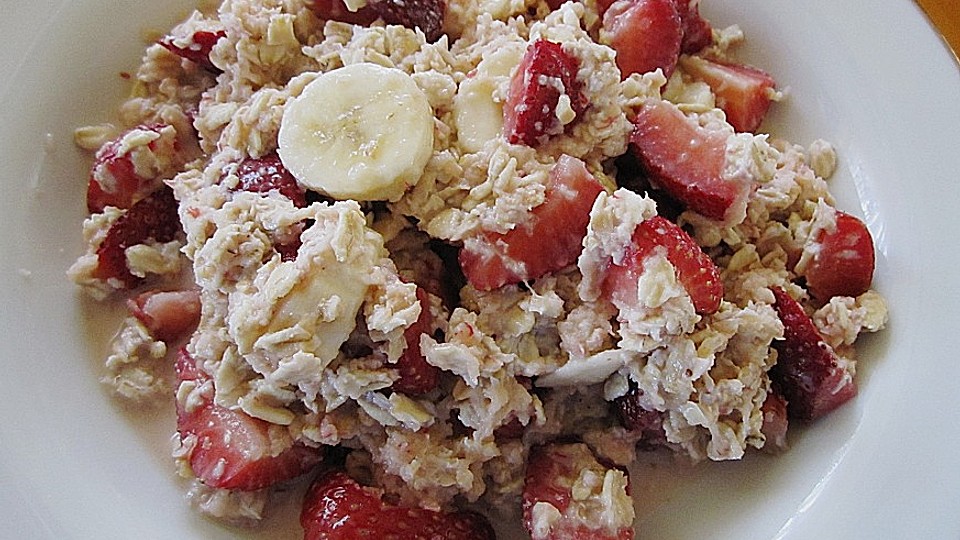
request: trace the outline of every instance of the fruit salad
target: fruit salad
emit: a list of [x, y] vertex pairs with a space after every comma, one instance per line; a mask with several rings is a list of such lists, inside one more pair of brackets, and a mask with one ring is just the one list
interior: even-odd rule
[[495, 538], [495, 528], [525, 529], [533, 539], [634, 537], [635, 510], [629, 484], [645, 480], [627, 468], [652, 452], [678, 455], [693, 463], [741, 459], [747, 452], [785, 452], [793, 425], [813, 422], [856, 397], [856, 339], [884, 328], [888, 308], [872, 286], [876, 255], [869, 229], [852, 211], [837, 210], [827, 182], [838, 165], [835, 148], [821, 139], [802, 147], [763, 130], [769, 108], [791, 106], [775, 74], [737, 59], [741, 28], [717, 28], [700, 14], [698, 0], [224, 0], [220, 6], [200, 9], [149, 44], [115, 121], [76, 129], [76, 143], [91, 152], [83, 237], [86, 249], [67, 274], [90, 296], [126, 310], [101, 376], [119, 399], [176, 412], [173, 461], [192, 505], [206, 515], [234, 526], [257, 526], [280, 490], [297, 492], [304, 537]]

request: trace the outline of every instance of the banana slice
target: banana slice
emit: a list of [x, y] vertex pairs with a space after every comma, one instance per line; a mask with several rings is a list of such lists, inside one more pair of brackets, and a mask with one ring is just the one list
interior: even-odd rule
[[509, 42], [481, 60], [473, 76], [465, 79], [461, 82], [453, 104], [454, 120], [457, 130], [460, 147], [465, 151], [471, 153], [478, 152], [486, 142], [499, 136], [503, 125], [503, 109], [502, 96], [498, 96], [497, 91], [508, 84], [512, 73], [521, 60], [526, 49], [526, 42]]
[[418, 182], [433, 151], [434, 114], [426, 96], [411, 77], [401, 70], [368, 63], [359, 63], [324, 73], [306, 86], [301, 94], [285, 106], [278, 137], [279, 155], [283, 163], [302, 186], [337, 199], [372, 200], [397, 200], [409, 188]]

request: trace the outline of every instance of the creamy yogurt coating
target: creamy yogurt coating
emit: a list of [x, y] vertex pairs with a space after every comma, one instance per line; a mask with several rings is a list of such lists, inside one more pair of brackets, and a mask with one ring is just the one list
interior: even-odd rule
[[[198, 329], [180, 343], [163, 343], [132, 317], [113, 340], [104, 380], [120, 397], [138, 402], [173, 400], [187, 412], [207, 401], [267, 422], [275, 444], [350, 448], [347, 465], [402, 503], [440, 510], [465, 504], [518, 506], [527, 455], [534, 446], [575, 439], [607, 463], [628, 466], [648, 439], [623, 425], [610, 404], [630, 396], [656, 419], [656, 447], [698, 460], [733, 460], [767, 444], [762, 406], [772, 390], [769, 372], [779, 359], [774, 345], [785, 335], [770, 287], [780, 287], [803, 302], [815, 326], [853, 376], [858, 335], [883, 329], [888, 312], [877, 291], [816, 302], [800, 279], [817, 253], [820, 233], [836, 228], [834, 203], [826, 180], [837, 167], [837, 151], [823, 140], [804, 148], [766, 134], [734, 133], [710, 88], [679, 67], [668, 80], [659, 70], [622, 78], [612, 49], [597, 40], [601, 19], [596, 1], [569, 2], [554, 11], [542, 0], [452, 0], [446, 3], [443, 38], [429, 43], [423, 32], [378, 22], [366, 27], [321, 19], [305, 0], [226, 0], [216, 9], [195, 12], [169, 33], [169, 43], [149, 45], [117, 123], [78, 128], [77, 143], [91, 151], [120, 135], [144, 176], [173, 188], [183, 235], [170, 242], [142, 242], [125, 249], [125, 263], [146, 288], [170, 288], [175, 282], [199, 289], [202, 304]], [[285, 112], [324, 74], [354, 64], [374, 65], [419, 88], [433, 133], [421, 174], [375, 201], [335, 200], [313, 191], [301, 205], [275, 190], [265, 194], [244, 188], [243, 162], [276, 155]], [[723, 223], [686, 209], [675, 219], [715, 262], [724, 290], [716, 312], [698, 313], [669, 254], [662, 250], [646, 259], [631, 302], [616, 306], [604, 291], [606, 271], [626, 261], [636, 226], [663, 211], [650, 195], [618, 185], [618, 158], [628, 152], [634, 117], [646, 100], [669, 100], [699, 126], [726, 134], [723, 179], [749, 186], [749, 194]], [[604, 187], [593, 203], [580, 254], [570, 265], [526, 281], [485, 291], [459, 280], [450, 254], [479, 238], [532, 228], [551, 172], [563, 155], [579, 159]], [[503, 119], [513, 77], [529, 44], [544, 38], [578, 61], [577, 80], [589, 106], [579, 112], [563, 93], [554, 113], [561, 129], [533, 147], [507, 142]], [[201, 512], [233, 523], [254, 524], [269, 508], [270, 489], [242, 492], [205, 486], [190, 469], [196, 438], [174, 436], [174, 459], [191, 483], [189, 498]], [[97, 273], [100, 248], [125, 209], [109, 206], [87, 218], [82, 228], [87, 251], [68, 272], [81, 288], [100, 301], [117, 301], [126, 285]], [[600, 495], [569, 509], [591, 522], [629, 526], [634, 509], [618, 498], [626, 483], [618, 472], [586, 471], [576, 489]], [[427, 325], [414, 340], [427, 364], [440, 372], [439, 386], [422, 394], [391, 391], [400, 376], [396, 365], [411, 346], [406, 330]], [[210, 383], [176, 386], [169, 378], [171, 358], [182, 344]], [[198, 32], [216, 36], [205, 67], [173, 53], [175, 47], [190, 47]], [[715, 31], [709, 54], [726, 60], [744, 35], [736, 27]], [[535, 535], [545, 534], [561, 513], [541, 502], [533, 508]], [[161, 139], [172, 158], [135, 149]], [[159, 132], [128, 129], [153, 123], [168, 126]], [[296, 179], [308, 188], [324, 183], [323, 178]], [[403, 129], [386, 121], [377, 130]]]

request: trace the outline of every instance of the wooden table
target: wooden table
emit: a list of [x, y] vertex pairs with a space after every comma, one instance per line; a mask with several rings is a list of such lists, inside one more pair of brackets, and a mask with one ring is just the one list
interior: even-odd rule
[[957, 0], [916, 0], [918, 4], [922, 7], [952, 47], [955, 52], [960, 52], [960, 2]]

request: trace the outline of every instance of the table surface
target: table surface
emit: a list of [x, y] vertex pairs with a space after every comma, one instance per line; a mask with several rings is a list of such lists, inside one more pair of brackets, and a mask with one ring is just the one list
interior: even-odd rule
[[923, 8], [946, 40], [952, 47], [955, 52], [960, 52], [960, 3], [956, 0], [916, 0], [919, 5]]

